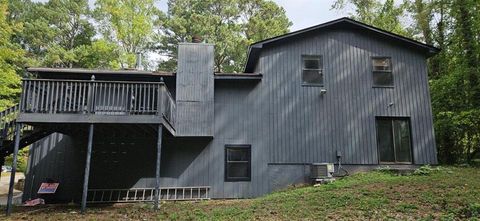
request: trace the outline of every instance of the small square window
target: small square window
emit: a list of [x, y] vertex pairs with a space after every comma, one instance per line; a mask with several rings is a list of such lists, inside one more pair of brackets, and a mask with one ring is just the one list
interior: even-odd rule
[[226, 145], [225, 154], [225, 181], [229, 182], [232, 181], [251, 181], [251, 145]]
[[394, 85], [393, 80], [393, 75], [392, 71], [391, 58], [385, 57], [381, 57], [383, 58], [374, 58], [372, 59], [373, 69], [373, 82], [374, 86], [381, 87], [390, 87]]
[[310, 55], [303, 55], [302, 58], [303, 65], [302, 70], [302, 82], [304, 85], [308, 85], [323, 86], [324, 83], [323, 78], [323, 63], [322, 56]]

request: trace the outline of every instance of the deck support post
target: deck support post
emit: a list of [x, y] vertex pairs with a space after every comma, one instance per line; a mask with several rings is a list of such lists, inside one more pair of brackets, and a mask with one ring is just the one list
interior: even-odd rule
[[154, 209], [156, 212], [159, 208], [159, 204], [160, 188], [160, 163], [161, 159], [162, 139], [162, 133], [163, 127], [160, 123], [158, 126], [157, 149], [156, 168], [156, 177], [155, 190]]
[[22, 126], [22, 124], [20, 123], [16, 123], [15, 132], [15, 139], [13, 155], [13, 159], [11, 172], [9, 188], [7, 203], [6, 214], [8, 216], [11, 214], [12, 210], [13, 194], [14, 190], [15, 176], [17, 165], [18, 155], [20, 140], [20, 130]]
[[[7, 156], [0, 155], [0, 168], [2, 168], [3, 167], [5, 162], [5, 157]], [[0, 180], [1, 178], [1, 171], [0, 173]], [[1, 139], [0, 142], [2, 142]]]
[[89, 124], [88, 139], [87, 150], [85, 168], [84, 177], [83, 190], [82, 194], [81, 211], [82, 215], [86, 210], [86, 205], [88, 189], [88, 185], [90, 168], [91, 155], [93, 142], [94, 124]]

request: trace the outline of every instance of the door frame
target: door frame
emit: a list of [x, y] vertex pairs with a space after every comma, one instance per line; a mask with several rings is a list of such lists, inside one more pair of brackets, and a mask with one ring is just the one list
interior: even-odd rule
[[[413, 135], [412, 130], [411, 117], [405, 116], [376, 116], [375, 119], [375, 132], [376, 142], [377, 156], [377, 160], [378, 164], [392, 165], [397, 164], [402, 164], [409, 165], [414, 164], [414, 160], [413, 141]], [[408, 125], [410, 140], [410, 155], [411, 161], [409, 162], [401, 162], [396, 160], [396, 153], [393, 122], [395, 120], [404, 120], [408, 122], [409, 126]], [[392, 133], [393, 150], [395, 161], [393, 162], [388, 162], [381, 161], [380, 156], [379, 140], [378, 131], [378, 127], [377, 120], [390, 120], [392, 123], [392, 129], [391, 133]]]

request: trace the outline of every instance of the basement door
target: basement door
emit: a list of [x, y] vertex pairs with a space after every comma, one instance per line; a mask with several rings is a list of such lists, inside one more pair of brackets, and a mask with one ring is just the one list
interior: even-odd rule
[[410, 123], [409, 118], [402, 118], [380, 117], [376, 117], [377, 136], [377, 140], [379, 160], [380, 163], [389, 164], [389, 163], [412, 164], [412, 152]]

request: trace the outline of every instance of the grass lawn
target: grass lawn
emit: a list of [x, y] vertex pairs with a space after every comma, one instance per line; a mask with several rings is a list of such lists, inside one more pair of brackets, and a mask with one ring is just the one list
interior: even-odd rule
[[[152, 212], [150, 204], [136, 204], [107, 206], [90, 208], [85, 216], [78, 213], [78, 206], [49, 206], [37, 208], [15, 208], [14, 213], [9, 219], [36, 220], [74, 220], [78, 219], [93, 220], [150, 220], [154, 219], [163, 220], [313, 220], [331, 219], [352, 220], [378, 219], [413, 220], [461, 220], [465, 219], [480, 220], [480, 168], [466, 168], [444, 167], [437, 170], [425, 170], [430, 174], [422, 175], [399, 176], [383, 172], [373, 172], [357, 174], [319, 187], [308, 187], [294, 188], [276, 192], [260, 198], [244, 200], [216, 200], [197, 202], [172, 202], [162, 203], [162, 208], [158, 213]], [[6, 219], [1, 215], [0, 219]]]

